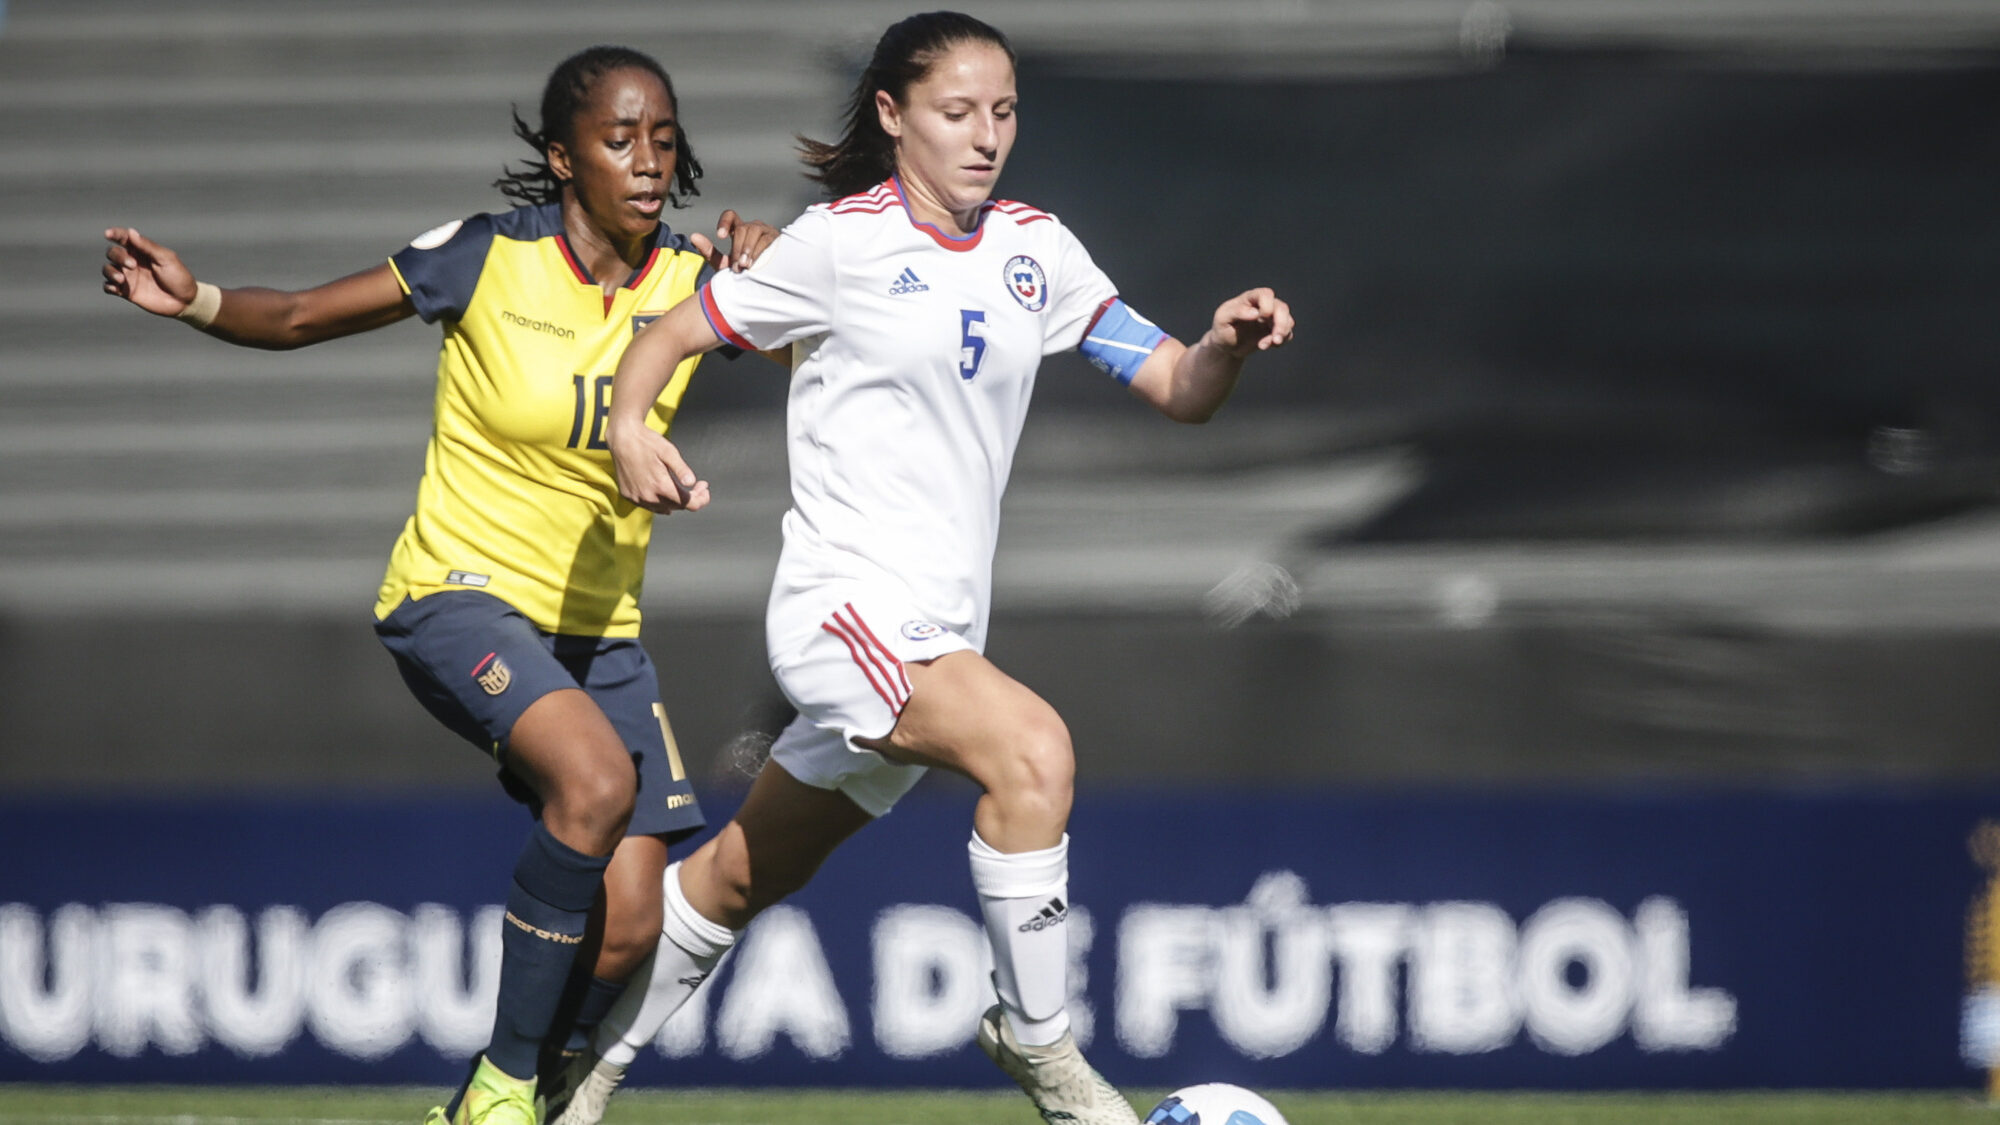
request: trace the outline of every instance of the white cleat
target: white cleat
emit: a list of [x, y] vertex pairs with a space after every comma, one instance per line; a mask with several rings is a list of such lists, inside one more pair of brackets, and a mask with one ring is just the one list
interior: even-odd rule
[[565, 1067], [559, 1087], [547, 1102], [547, 1125], [599, 1125], [606, 1112], [609, 1101], [625, 1075], [627, 1067], [598, 1058], [594, 1053], [586, 1051], [575, 1056]]
[[980, 1047], [1030, 1098], [1046, 1122], [1067, 1125], [1140, 1125], [1131, 1104], [1085, 1061], [1072, 1036], [1067, 1032], [1054, 1044], [1043, 1046], [1020, 1045], [1000, 1005], [994, 1005], [981, 1017], [976, 1037]]

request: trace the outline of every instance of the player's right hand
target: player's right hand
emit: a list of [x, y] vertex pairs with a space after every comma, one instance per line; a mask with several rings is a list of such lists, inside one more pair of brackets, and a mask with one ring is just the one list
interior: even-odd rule
[[648, 426], [638, 425], [627, 428], [611, 425], [606, 435], [612, 456], [614, 472], [621, 495], [633, 504], [664, 516], [681, 510], [698, 511], [710, 501], [709, 486], [690, 469], [674, 444]]
[[196, 295], [196, 281], [175, 252], [148, 239], [134, 228], [110, 228], [103, 233], [109, 242], [103, 271], [105, 292], [125, 299], [145, 310], [163, 316], [175, 316], [187, 307]]
[[1294, 336], [1295, 324], [1288, 304], [1268, 288], [1255, 288], [1227, 300], [1215, 311], [1212, 326], [1204, 338], [1232, 356], [1245, 357], [1254, 352], [1282, 346]]

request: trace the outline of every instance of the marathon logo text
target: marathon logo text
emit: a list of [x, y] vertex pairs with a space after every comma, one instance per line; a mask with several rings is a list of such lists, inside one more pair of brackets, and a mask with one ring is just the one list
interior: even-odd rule
[[510, 310], [501, 310], [501, 318], [517, 326], [557, 337], [566, 340], [575, 340], [575, 332], [571, 329], [547, 321], [531, 319], [520, 315]]

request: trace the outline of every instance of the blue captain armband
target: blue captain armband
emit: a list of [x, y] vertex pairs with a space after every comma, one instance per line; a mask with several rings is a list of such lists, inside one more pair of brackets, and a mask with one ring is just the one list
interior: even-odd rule
[[1167, 338], [1167, 334], [1150, 321], [1133, 311], [1120, 298], [1112, 297], [1101, 306], [1078, 347], [1079, 353], [1094, 366], [1117, 379], [1120, 383], [1129, 385], [1143, 364]]

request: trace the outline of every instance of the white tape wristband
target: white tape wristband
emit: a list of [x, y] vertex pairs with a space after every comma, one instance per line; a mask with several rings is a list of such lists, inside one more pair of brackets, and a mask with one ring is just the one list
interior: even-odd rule
[[221, 291], [217, 286], [204, 282], [197, 282], [195, 297], [174, 317], [199, 329], [205, 328], [212, 323], [219, 311], [221, 300]]

